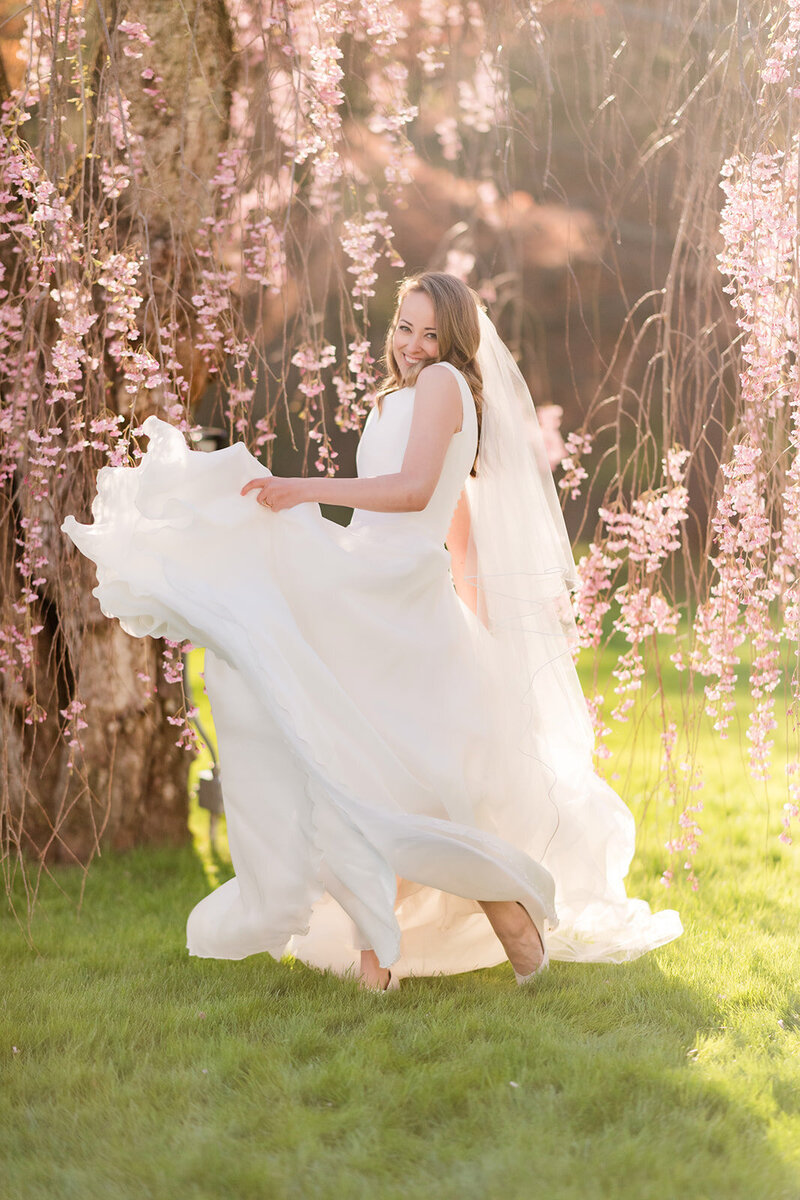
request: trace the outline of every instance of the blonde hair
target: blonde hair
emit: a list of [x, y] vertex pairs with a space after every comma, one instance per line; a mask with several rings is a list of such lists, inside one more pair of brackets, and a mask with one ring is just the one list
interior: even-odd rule
[[[402, 280], [398, 289], [396, 308], [387, 333], [383, 358], [385, 377], [378, 394], [377, 404], [380, 412], [382, 399], [386, 394], [414, 384], [421, 369], [433, 362], [450, 362], [464, 375], [474, 398], [479, 432], [483, 399], [483, 382], [476, 358], [480, 342], [480, 329], [478, 315], [480, 300], [476, 293], [457, 277], [443, 272], [425, 271]], [[438, 354], [415, 367], [403, 379], [394, 355], [393, 340], [403, 299], [412, 291], [421, 291], [431, 299], [435, 313]]]

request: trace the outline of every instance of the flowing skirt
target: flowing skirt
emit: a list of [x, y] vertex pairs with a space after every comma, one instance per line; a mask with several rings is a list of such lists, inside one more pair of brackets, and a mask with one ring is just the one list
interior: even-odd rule
[[340, 528], [309, 504], [275, 514], [238, 495], [242, 484], [265, 470], [240, 444], [208, 455], [189, 451], [180, 432], [150, 417], [148, 450], [138, 468], [103, 468], [89, 527], [68, 518], [63, 528], [98, 568], [98, 602], [133, 635], [186, 640], [206, 648], [206, 684], [217, 729], [230, 848], [236, 876], [201, 901], [188, 917], [188, 948], [200, 957], [239, 958], [265, 950], [278, 958], [288, 951], [315, 965], [346, 972], [368, 946], [398, 975], [467, 971], [504, 960], [504, 954], [477, 901], [520, 900], [548, 935], [552, 958], [616, 961], [631, 958], [678, 935], [681, 923], [674, 912], [652, 914], [645, 903], [626, 898], [623, 882], [633, 850], [633, 821], [627, 808], [584, 762], [561, 767], [515, 752], [515, 727], [496, 728], [501, 674], [492, 639], [454, 593], [446, 550], [402, 520]]

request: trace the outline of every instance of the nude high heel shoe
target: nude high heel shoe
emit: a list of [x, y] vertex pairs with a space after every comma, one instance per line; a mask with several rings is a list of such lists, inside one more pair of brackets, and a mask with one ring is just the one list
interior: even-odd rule
[[[530, 983], [535, 977], [543, 972], [548, 968], [550, 960], [549, 951], [545, 943], [543, 932], [538, 928], [528, 912], [528, 915], [539, 938], [543, 952], [543, 958], [539, 965], [530, 973], [523, 975], [514, 970], [515, 979], [518, 986], [524, 986]], [[527, 914], [527, 911], [521, 903], [520, 905]]]
[[373, 950], [363, 951], [361, 964], [362, 972], [358, 979], [359, 987], [364, 990], [380, 993], [396, 990], [400, 987], [400, 978], [388, 968], [388, 980], [382, 987], [377, 979], [370, 983], [364, 973], [366, 967], [369, 975], [375, 968], [380, 969], [378, 961]]

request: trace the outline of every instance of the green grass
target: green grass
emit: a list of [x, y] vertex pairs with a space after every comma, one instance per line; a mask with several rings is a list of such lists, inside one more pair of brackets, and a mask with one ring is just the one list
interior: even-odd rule
[[[663, 796], [652, 696], [637, 726], [614, 733], [615, 756], [607, 768], [644, 821], [630, 888], [657, 906], [679, 906], [687, 929], [679, 942], [626, 966], [555, 964], [532, 990], [517, 990], [508, 965], [462, 977], [414, 980], [384, 997], [360, 993], [354, 984], [260, 956], [237, 964], [189, 959], [182, 945], [186, 912], [207, 890], [207, 870], [221, 868], [209, 851], [150, 851], [102, 858], [91, 870], [80, 915], [75, 914], [79, 878], [66, 871], [45, 887], [33, 923], [34, 953], [10, 917], [2, 921], [0, 1027], [0, 1194], [4, 1200], [156, 1200], [381, 1198], [603, 1200], [796, 1200], [800, 1195], [800, 977], [798, 849], [779, 845], [781, 793], [749, 782], [738, 743], [719, 744], [703, 726], [695, 731], [706, 780], [698, 892], [681, 883], [667, 893], [659, 880], [676, 814]], [[678, 681], [669, 675], [664, 688], [669, 703], [679, 705]], [[198, 833], [208, 817], [194, 813]]]

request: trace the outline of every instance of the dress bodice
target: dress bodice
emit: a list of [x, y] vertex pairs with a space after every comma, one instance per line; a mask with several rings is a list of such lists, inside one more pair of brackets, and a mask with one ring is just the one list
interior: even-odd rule
[[[477, 420], [473, 396], [464, 375], [451, 364], [442, 362], [456, 377], [461, 395], [463, 415], [461, 429], [453, 435], [447, 450], [439, 480], [425, 509], [418, 512], [374, 512], [356, 508], [350, 528], [381, 527], [387, 534], [392, 532], [415, 533], [443, 544], [462, 489], [472, 467], [477, 449]], [[366, 421], [357, 452], [357, 472], [360, 477], [372, 477], [400, 472], [411, 429], [416, 391], [415, 387], [406, 387], [384, 396], [380, 413], [375, 406]]]

